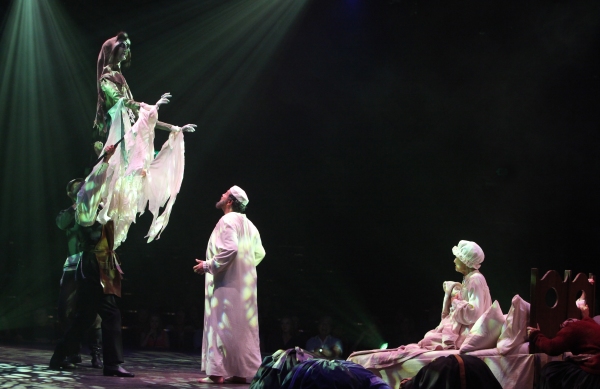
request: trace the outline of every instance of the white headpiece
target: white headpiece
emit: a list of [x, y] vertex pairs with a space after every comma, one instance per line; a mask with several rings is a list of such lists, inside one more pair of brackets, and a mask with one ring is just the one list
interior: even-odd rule
[[452, 253], [460, 260], [466, 265], [470, 268], [479, 269], [481, 264], [484, 260], [484, 253], [480, 246], [476, 243], [471, 241], [461, 240], [457, 246], [452, 247]]
[[247, 196], [246, 192], [239, 187], [234, 185], [230, 189], [230, 193], [244, 206], [246, 206], [249, 202], [248, 196]]

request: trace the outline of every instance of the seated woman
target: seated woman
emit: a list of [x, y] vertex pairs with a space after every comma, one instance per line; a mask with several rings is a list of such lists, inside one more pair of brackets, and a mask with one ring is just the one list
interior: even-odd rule
[[492, 304], [490, 293], [485, 278], [478, 270], [484, 259], [484, 253], [480, 246], [473, 242], [461, 240], [457, 246], [453, 247], [452, 251], [455, 256], [454, 262], [456, 271], [464, 275], [462, 283], [448, 281], [444, 283], [445, 297], [442, 312], [442, 320], [436, 328], [428, 332], [418, 344], [410, 344], [396, 349], [360, 351], [352, 353], [348, 359], [365, 367], [378, 369], [401, 364], [431, 350], [454, 349], [459, 349], [470, 329]]
[[528, 327], [529, 337], [539, 351], [554, 356], [570, 351], [574, 356], [564, 361], [550, 362], [543, 367], [540, 376], [540, 389], [569, 388], [600, 388], [600, 326], [594, 319], [590, 318], [588, 307], [585, 303], [584, 296], [576, 304], [581, 311], [582, 320], [569, 319], [562, 324], [558, 333], [551, 340], [543, 335], [538, 328]]
[[492, 304], [491, 296], [485, 278], [478, 270], [484, 259], [484, 253], [480, 246], [473, 242], [461, 240], [457, 246], [453, 247], [452, 251], [455, 256], [454, 262], [456, 271], [464, 275], [462, 283], [448, 281], [444, 282], [444, 288], [445, 294], [442, 312], [442, 320], [436, 328], [428, 332], [418, 344], [421, 348], [430, 350], [459, 349], [469, 331], [477, 320]]

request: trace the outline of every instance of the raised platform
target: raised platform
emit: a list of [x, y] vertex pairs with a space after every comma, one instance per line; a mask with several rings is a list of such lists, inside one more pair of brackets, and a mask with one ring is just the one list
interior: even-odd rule
[[247, 389], [249, 384], [200, 384], [196, 380], [207, 376], [200, 373], [200, 362], [198, 354], [192, 354], [172, 352], [144, 351], [137, 351], [125, 350], [125, 363], [123, 367], [136, 374], [135, 378], [104, 377], [101, 369], [92, 369], [89, 356], [83, 355], [83, 362], [75, 371], [55, 371], [48, 369], [48, 363], [52, 354], [52, 347], [43, 345], [33, 346], [10, 346], [0, 345], [0, 387], [39, 388], [112, 388], [122, 387], [137, 388], [208, 388], [213, 387], [221, 389]]

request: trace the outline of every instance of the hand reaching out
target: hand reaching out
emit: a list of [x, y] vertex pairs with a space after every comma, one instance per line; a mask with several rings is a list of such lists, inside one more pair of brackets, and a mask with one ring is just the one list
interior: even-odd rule
[[167, 104], [171, 101], [168, 99], [172, 97], [172, 95], [168, 92], [166, 93], [164, 93], [156, 104], [155, 104], [158, 110], [159, 109], [160, 105]]
[[197, 125], [193, 124], [186, 124], [186, 125], [182, 127], [176, 126], [172, 126], [172, 127], [171, 131], [174, 132], [184, 131], [185, 132], [195, 132]]
[[185, 124], [181, 129], [182, 131], [187, 132], [195, 132], [197, 125], [193, 124]]

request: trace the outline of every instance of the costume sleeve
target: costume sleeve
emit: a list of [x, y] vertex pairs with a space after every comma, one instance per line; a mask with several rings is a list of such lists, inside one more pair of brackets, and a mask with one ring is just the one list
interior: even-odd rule
[[101, 84], [101, 89], [105, 94], [107, 107], [113, 107], [120, 98], [124, 98], [124, 105], [128, 108], [132, 109], [136, 114], [139, 112], [140, 104], [131, 99], [127, 98], [112, 81], [106, 79], [102, 79]]
[[77, 198], [77, 202], [75, 215], [75, 219], [78, 224], [82, 226], [90, 226], [94, 224], [101, 199], [102, 188], [103, 188], [106, 178], [106, 172], [108, 167], [108, 163], [102, 163], [99, 168], [88, 176], [78, 193]]
[[467, 296], [466, 300], [457, 299], [452, 302], [453, 314], [453, 319], [458, 323], [469, 326], [475, 323], [480, 316], [484, 313], [487, 308], [484, 304], [486, 294], [489, 293], [487, 285], [483, 279], [479, 277], [472, 277], [467, 285], [463, 286], [463, 288], [467, 287]]
[[61, 210], [56, 219], [56, 223], [58, 227], [62, 230], [64, 230], [68, 228], [74, 224], [75, 218], [75, 211], [73, 207], [70, 207], [62, 211]]
[[156, 129], [167, 131], [173, 131], [173, 129], [175, 126], [170, 124], [159, 121], [158, 120], [155, 126]]
[[548, 338], [539, 331], [532, 332], [531, 336], [531, 340], [539, 351], [547, 354], [553, 356], [559, 355], [570, 350], [571, 347], [576, 339], [576, 325], [573, 323], [561, 329], [553, 339]]
[[209, 273], [216, 274], [226, 269], [231, 262], [237, 257], [238, 249], [238, 237], [234, 226], [228, 222], [225, 221], [215, 240], [217, 254], [212, 257], [214, 258], [207, 259], [207, 264]]
[[257, 232], [256, 240], [254, 245], [255, 257], [254, 265], [257, 266], [262, 261], [266, 254], [264, 247], [262, 245], [261, 239], [259, 234]]

